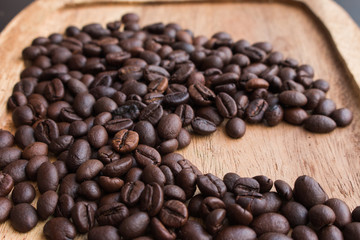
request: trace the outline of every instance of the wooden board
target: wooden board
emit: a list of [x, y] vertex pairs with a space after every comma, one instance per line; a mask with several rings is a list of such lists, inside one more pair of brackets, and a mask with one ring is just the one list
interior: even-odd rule
[[[236, 39], [245, 38], [251, 42], [266, 41], [273, 43], [274, 49], [281, 51], [287, 56], [298, 59], [300, 63], [311, 64], [315, 70], [315, 78], [323, 78], [330, 82], [331, 88], [327, 96], [335, 100], [338, 107], [348, 107], [354, 112], [354, 120], [351, 126], [344, 129], [337, 129], [330, 134], [321, 135], [309, 133], [301, 128], [284, 123], [272, 128], [259, 125], [247, 125], [247, 132], [241, 140], [232, 140], [225, 135], [223, 128], [208, 137], [193, 137], [192, 143], [187, 149], [180, 151], [184, 156], [200, 168], [204, 173], [211, 172], [221, 177], [228, 171], [236, 172], [243, 176], [266, 175], [273, 179], [284, 179], [292, 184], [299, 175], [307, 174], [318, 180], [329, 195], [345, 200], [352, 209], [360, 202], [360, 102], [359, 90], [360, 76], [359, 60], [360, 48], [360, 32], [357, 26], [341, 8], [331, 0], [324, 0], [296, 2], [291, 0], [199, 2], [178, 1], [146, 4], [140, 1], [129, 3], [117, 1], [71, 1], [37, 0], [16, 16], [0, 35], [0, 92], [0, 127], [14, 131], [11, 116], [6, 110], [6, 102], [11, 93], [13, 85], [19, 80], [19, 73], [24, 66], [21, 57], [21, 50], [31, 43], [32, 39], [38, 36], [47, 36], [54, 32], [63, 32], [68, 24], [79, 26], [93, 22], [104, 23], [118, 19], [125, 12], [137, 12], [141, 17], [141, 25], [162, 21], [166, 23], [178, 22], [185, 28], [191, 29], [194, 33], [209, 36], [218, 31], [226, 31]], [[0, 239], [43, 239], [42, 230], [44, 222], [40, 222], [36, 228], [25, 234], [16, 233], [11, 227], [9, 221], [0, 225]]]

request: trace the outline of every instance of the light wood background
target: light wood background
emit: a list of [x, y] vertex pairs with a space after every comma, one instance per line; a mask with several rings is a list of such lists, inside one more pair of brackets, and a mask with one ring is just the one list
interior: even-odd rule
[[[245, 38], [251, 42], [266, 41], [273, 43], [274, 49], [281, 51], [287, 56], [298, 59], [300, 63], [311, 64], [315, 70], [315, 77], [328, 80], [332, 86], [327, 96], [335, 100], [338, 107], [348, 107], [354, 112], [354, 121], [349, 127], [336, 130], [329, 134], [312, 134], [299, 127], [295, 127], [284, 123], [272, 128], [259, 125], [247, 125], [246, 135], [240, 140], [229, 139], [222, 128], [209, 137], [193, 137], [192, 143], [187, 149], [179, 151], [201, 169], [204, 173], [211, 172], [221, 177], [229, 171], [236, 172], [242, 176], [266, 175], [273, 179], [283, 179], [292, 184], [298, 176], [305, 174], [312, 176], [319, 181], [330, 197], [336, 197], [346, 201], [352, 209], [360, 203], [360, 95], [359, 87], [360, 81], [360, 30], [344, 10], [331, 0], [303, 1], [278, 0], [259, 1], [185, 2], [181, 1], [146, 4], [140, 1], [125, 2], [113, 1], [75, 0], [71, 1], [39, 0], [29, 6], [14, 18], [0, 35], [0, 104], [0, 127], [14, 131], [11, 116], [6, 110], [6, 102], [11, 93], [13, 85], [19, 80], [19, 73], [24, 67], [21, 58], [21, 50], [31, 43], [32, 39], [38, 36], [47, 36], [54, 32], [64, 32], [66, 26], [71, 25], [81, 26], [88, 23], [96, 22], [105, 23], [119, 19], [122, 14], [129, 12], [135, 12], [141, 15], [141, 25], [161, 21], [165, 23], [178, 22], [185, 28], [191, 29], [194, 33], [209, 36], [218, 31], [226, 31], [236, 39]], [[42, 230], [44, 222], [40, 222], [36, 228], [25, 234], [15, 233], [8, 221], [0, 226], [0, 239], [43, 239]]]

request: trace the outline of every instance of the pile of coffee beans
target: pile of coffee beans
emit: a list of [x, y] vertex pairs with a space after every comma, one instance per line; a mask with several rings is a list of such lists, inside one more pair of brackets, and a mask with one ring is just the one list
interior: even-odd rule
[[[190, 145], [191, 133], [203, 135], [213, 134], [226, 118], [226, 133], [233, 138], [241, 138], [246, 132], [245, 123], [262, 123], [273, 127], [283, 120], [293, 125], [303, 125], [308, 131], [324, 133], [349, 125], [353, 119], [351, 111], [346, 108], [337, 108], [333, 101], [325, 97], [330, 85], [323, 79], [313, 80], [315, 70], [309, 65], [299, 65], [295, 59], [285, 58], [280, 52], [272, 51], [271, 43], [263, 42], [251, 44], [245, 40], [233, 41], [229, 33], [219, 32], [210, 37], [197, 36], [175, 23], [156, 23], [141, 28], [137, 14], [129, 13], [122, 16], [121, 20], [108, 23], [105, 28], [99, 24], [89, 24], [80, 29], [74, 26], [67, 27], [65, 35], [55, 33], [47, 37], [38, 37], [22, 53], [26, 65], [7, 105], [17, 129], [14, 136], [6, 130], [0, 130], [0, 223], [10, 218], [11, 225], [17, 232], [29, 232], [40, 221], [46, 221], [43, 232], [48, 239], [73, 239], [78, 234], [88, 234], [88, 239], [158, 239], [162, 240], [183, 239], [263, 239], [312, 239], [360, 239], [360, 207], [351, 211], [343, 201], [328, 196], [316, 181], [308, 176], [300, 176], [292, 187], [281, 179], [274, 182], [265, 176], [241, 177], [235, 173], [227, 173], [222, 179], [209, 173], [205, 174], [176, 151]], [[37, 193], [31, 182], [36, 182], [40, 195], [35, 209], [31, 204]]]

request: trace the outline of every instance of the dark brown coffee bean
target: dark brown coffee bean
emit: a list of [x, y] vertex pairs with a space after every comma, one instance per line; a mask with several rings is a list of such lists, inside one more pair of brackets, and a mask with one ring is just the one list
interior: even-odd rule
[[58, 198], [58, 202], [55, 211], [55, 216], [69, 218], [71, 215], [71, 211], [73, 207], [75, 204], [74, 200], [70, 195], [66, 194], [63, 194]]
[[327, 225], [333, 224], [335, 220], [336, 216], [334, 212], [331, 208], [327, 206], [322, 204], [320, 204], [313, 206], [309, 211], [309, 220], [312, 225], [316, 228], [320, 228], [319, 229]]
[[255, 179], [251, 178], [238, 178], [235, 182], [233, 186], [232, 191], [236, 194], [246, 193], [251, 192], [259, 192], [260, 188], [260, 186], [258, 182]]
[[182, 123], [181, 120], [178, 115], [174, 114], [169, 114], [169, 115], [162, 117], [158, 125], [157, 130], [158, 133], [161, 138], [168, 139], [172, 139], [177, 137], [182, 127]]
[[319, 89], [326, 93], [330, 88], [330, 86], [328, 82], [322, 79], [319, 79], [315, 81], [312, 84], [312, 88]]
[[246, 109], [245, 113], [245, 117], [248, 122], [253, 123], [257, 123], [261, 121], [268, 107], [268, 103], [265, 100], [261, 99], [256, 99], [252, 101], [251, 101]]
[[194, 117], [195, 116], [194, 111], [191, 106], [187, 104], [182, 104], [184, 105], [180, 105], [176, 108], [175, 113], [177, 115], [180, 117], [182, 124], [183, 127], [187, 126], [190, 124]]
[[139, 140], [139, 135], [135, 132], [130, 130], [124, 129], [116, 133], [112, 141], [112, 147], [118, 152], [123, 153], [127, 153], [133, 151], [137, 147]]
[[126, 239], [134, 239], [137, 237], [141, 236], [145, 233], [148, 226], [150, 222], [150, 219], [147, 213], [139, 211], [133, 214], [126, 218], [121, 223], [119, 227], [119, 232], [122, 237]]
[[145, 120], [151, 123], [151, 124], [156, 125], [159, 121], [163, 115], [163, 108], [160, 104], [156, 103], [150, 103], [147, 107], [143, 109], [140, 113], [139, 119], [141, 120]]
[[336, 123], [330, 118], [326, 116], [322, 115], [312, 115], [304, 121], [304, 126], [306, 130], [317, 133], [328, 133], [332, 131], [336, 128]]
[[84, 180], [89, 180], [97, 176], [99, 172], [103, 169], [104, 166], [102, 162], [96, 159], [90, 159], [80, 165], [76, 172], [76, 180], [79, 182], [86, 181]]
[[23, 151], [22, 156], [23, 158], [28, 160], [36, 156], [46, 156], [48, 153], [48, 145], [44, 143], [40, 142], [34, 142], [26, 147]]
[[360, 208], [358, 205], [352, 212], [352, 220], [356, 222], [360, 222]]
[[284, 91], [279, 95], [279, 99], [280, 103], [286, 105], [286, 106], [299, 107], [306, 105], [307, 101], [307, 99], [305, 95], [299, 92], [292, 90], [287, 90], [289, 91]]
[[132, 164], [133, 161], [131, 157], [125, 157], [123, 158], [122, 158], [106, 165], [104, 167], [102, 170], [102, 172], [105, 176], [114, 177], [120, 177], [128, 172], [129, 169], [131, 168]]
[[284, 120], [289, 123], [295, 125], [302, 125], [305, 120], [309, 117], [308, 113], [303, 109], [298, 107], [294, 108], [289, 108], [285, 109], [284, 116]]
[[[133, 127], [133, 121], [130, 119], [126, 118], [123, 118], [119, 119], [115, 119], [107, 121], [104, 124], [105, 129], [107, 130], [109, 134], [114, 134], [118, 132], [123, 129], [131, 129], [132, 125]], [[98, 124], [101, 125], [103, 124]]]
[[97, 153], [99, 160], [100, 160], [104, 163], [107, 164], [115, 161], [120, 159], [120, 155], [113, 150], [111, 146], [107, 145], [102, 147], [98, 150], [98, 155]]
[[198, 83], [190, 86], [189, 87], [189, 93], [191, 98], [194, 102], [196, 105], [203, 106], [207, 106], [212, 104], [212, 102], [215, 98], [216, 97], [212, 90], [201, 84]]
[[246, 130], [246, 126], [244, 121], [241, 119], [236, 117], [229, 120], [226, 125], [226, 134], [232, 138], [240, 138], [243, 136], [244, 136]]
[[240, 177], [239, 175], [235, 173], [229, 172], [224, 175], [223, 180], [228, 190], [228, 191], [232, 191], [235, 183]]
[[269, 106], [264, 115], [264, 119], [265, 119], [268, 126], [274, 126], [279, 124], [282, 120], [284, 116], [284, 111], [283, 109], [280, 105], [276, 104], [274, 105], [269, 105]]
[[92, 205], [81, 201], [76, 203], [71, 211], [71, 217], [76, 228], [79, 233], [84, 233], [88, 232], [94, 225], [95, 223], [95, 213], [96, 209]]
[[342, 232], [345, 240], [358, 239], [360, 236], [360, 223], [356, 222], [351, 222], [353, 223], [347, 223], [349, 224], [345, 225]]
[[312, 240], [318, 240], [318, 238], [314, 230], [313, 230], [309, 227], [304, 225], [300, 225], [296, 227], [295, 227], [292, 232], [291, 237], [295, 240], [301, 240], [305, 239]]
[[271, 189], [273, 185], [273, 181], [267, 177], [263, 175], [260, 175], [253, 177], [259, 184], [260, 186], [260, 193], [262, 193], [269, 192]]
[[35, 193], [35, 188], [28, 182], [21, 182], [14, 186], [14, 188], [12, 194], [12, 199], [14, 204], [25, 203], [30, 203], [35, 199], [36, 191]]
[[40, 219], [45, 220], [52, 215], [53, 215], [56, 209], [58, 201], [58, 196], [56, 192], [51, 190], [49, 190], [41, 195], [38, 200], [37, 205], [37, 212], [39, 216]]
[[162, 222], [165, 226], [171, 227], [175, 227], [175, 228], [183, 226], [186, 222], [188, 218], [188, 212], [186, 206], [181, 202], [177, 200], [170, 200], [166, 202], [165, 202], [162, 209], [160, 210], [159, 217]]
[[43, 193], [50, 190], [56, 191], [58, 186], [59, 180], [58, 173], [56, 168], [52, 163], [48, 162], [44, 162], [39, 168], [37, 172], [37, 182], [40, 193]]
[[97, 149], [107, 144], [108, 140], [108, 134], [106, 130], [103, 126], [97, 125], [90, 129], [88, 133], [87, 138], [89, 142], [92, 147]]
[[281, 214], [286, 217], [289, 222], [290, 226], [294, 228], [295, 227], [301, 225], [306, 225], [308, 220], [308, 211], [304, 206], [299, 203], [294, 201], [291, 201], [287, 203], [281, 208]]
[[21, 155], [21, 150], [15, 147], [5, 147], [0, 149], [0, 169], [2, 169], [12, 162], [19, 159]]
[[10, 218], [11, 224], [14, 229], [19, 232], [24, 233], [29, 231], [35, 227], [38, 221], [38, 219], [36, 211], [34, 207], [28, 203], [20, 203], [12, 208], [10, 214]]
[[18, 127], [15, 133], [15, 142], [20, 148], [24, 148], [28, 145], [34, 142], [35, 142], [34, 131], [32, 127], [27, 125], [23, 125], [19, 127]]
[[201, 135], [208, 135], [216, 131], [216, 125], [212, 122], [203, 118], [199, 117], [195, 117], [191, 123], [192, 127], [194, 131], [195, 132]]
[[117, 228], [116, 228], [112, 226], [96, 226], [91, 229], [88, 234], [88, 239], [91, 240], [120, 240], [120, 236], [119, 236]]
[[241, 207], [240, 205], [234, 203], [232, 204], [226, 205], [226, 212], [229, 218], [232, 222], [236, 224], [248, 226], [252, 221], [253, 219], [253, 215], [247, 210]]
[[341, 230], [335, 226], [331, 225], [330, 225], [321, 229], [319, 235], [319, 239], [321, 240], [330, 239], [328, 240], [337, 239], [344, 239]]
[[51, 142], [49, 146], [49, 150], [54, 153], [57, 154], [58, 154], [69, 149], [72, 145], [74, 141], [74, 137], [70, 135], [62, 135]]
[[0, 148], [7, 147], [12, 147], [14, 144], [14, 137], [9, 131], [0, 129]]
[[224, 221], [226, 217], [226, 210], [224, 209], [215, 209], [207, 215], [205, 222], [205, 224], [206, 228], [209, 233], [214, 235], [222, 229], [224, 224]]
[[287, 234], [289, 232], [290, 228], [289, 222], [288, 222], [286, 218], [279, 214], [275, 213], [265, 213], [254, 219], [254, 220], [251, 224], [251, 225], [255, 232], [259, 235], [261, 235], [265, 233], [272, 232]]
[[19, 159], [21, 160], [16, 160], [12, 162], [3, 169], [3, 173], [10, 175], [13, 178], [14, 184], [27, 180], [26, 172], [25, 170], [28, 163], [28, 161], [27, 160], [23, 160]]
[[235, 116], [237, 112], [237, 108], [236, 104], [234, 100], [231, 96], [226, 93], [223, 92], [218, 94], [215, 100], [217, 109], [222, 116], [226, 118], [231, 118]]
[[161, 185], [162, 186], [164, 185], [166, 180], [165, 175], [164, 175], [159, 167], [155, 165], [149, 164], [151, 165], [147, 165], [143, 170], [142, 177], [142, 181], [143, 179], [144, 183], [150, 183], [155, 182]]
[[166, 228], [161, 222], [158, 218], [154, 217], [151, 220], [150, 224], [152, 231], [152, 232], [157, 239], [175, 240], [176, 238], [176, 233], [171, 230]]
[[331, 208], [334, 212], [336, 216], [336, 218], [334, 224], [335, 225], [340, 228], [341, 228], [350, 222], [351, 222], [351, 213], [349, 208], [346, 204], [346, 203], [341, 200], [336, 198], [332, 198], [332, 199], [327, 200], [324, 204]]
[[72, 198], [76, 198], [77, 196], [77, 192], [79, 188], [80, 185], [76, 182], [76, 175], [74, 174], [69, 174], [63, 178], [59, 188], [59, 195], [67, 194], [71, 196]]
[[[189, 101], [189, 93], [184, 91], [175, 91], [166, 94], [163, 99], [163, 103], [168, 106], [171, 107], [176, 107], [180, 105], [185, 104]], [[169, 89], [171, 89], [171, 85], [168, 89], [170, 91]], [[182, 86], [184, 85], [179, 85]]]
[[333, 111], [330, 116], [336, 123], [337, 126], [339, 127], [343, 127], [347, 126], [351, 123], [353, 119], [353, 115], [351, 111], [349, 109], [345, 108], [341, 108]]
[[276, 190], [280, 196], [284, 198], [286, 200], [291, 200], [293, 196], [293, 191], [290, 185], [284, 181], [282, 180], [276, 180], [274, 183]]
[[63, 217], [57, 217], [50, 220], [46, 223], [44, 227], [43, 232], [46, 237], [50, 239], [54, 239], [58, 240], [63, 239], [72, 239], [76, 237], [76, 230], [73, 224], [67, 219]]
[[149, 215], [150, 216], [155, 216], [159, 212], [163, 205], [164, 201], [164, 193], [162, 188], [158, 183], [154, 182], [151, 183], [146, 185], [145, 188], [142, 193], [140, 199], [140, 208], [142, 211], [146, 211]]
[[331, 113], [335, 111], [336, 107], [336, 105], [334, 101], [330, 99], [325, 98], [320, 101], [317, 106], [314, 110], [314, 113], [321, 115], [323, 115], [327, 116], [331, 115]]
[[253, 215], [255, 217], [262, 214], [267, 212], [268, 210], [266, 209], [267, 205], [267, 200], [262, 194], [255, 192], [243, 192], [239, 194], [238, 194], [236, 198], [236, 203], [237, 203], [244, 208], [248, 209]]
[[120, 203], [114, 203], [110, 204], [107, 204], [102, 206], [96, 210], [95, 217], [99, 225], [105, 225], [118, 226], [125, 218], [129, 216], [129, 212], [127, 207], [124, 204]]
[[5, 222], [8, 218], [10, 214], [10, 212], [13, 206], [12, 202], [7, 198], [5, 197], [0, 197], [0, 206], [1, 204], [0, 213], [0, 223], [1, 223]]
[[134, 156], [137, 162], [140, 166], [144, 167], [150, 164], [159, 165], [160, 165], [161, 161], [161, 157], [159, 153], [153, 148], [146, 145], [139, 144], [135, 151], [135, 155]]
[[216, 240], [221, 240], [234, 239], [238, 238], [239, 239], [248, 239], [255, 240], [256, 238], [256, 232], [252, 229], [248, 227], [244, 226], [228, 226], [219, 232], [216, 238]]
[[14, 180], [13, 179], [9, 174], [4, 173], [0, 173], [0, 197], [5, 197], [10, 193], [13, 188], [14, 184]]
[[91, 149], [89, 143], [83, 139], [79, 139], [74, 142], [74, 144], [70, 147], [69, 151], [68, 156], [66, 160], [66, 164], [69, 169], [69, 170], [74, 171], [83, 163], [87, 161], [90, 157], [91, 153]]
[[296, 182], [295, 180], [294, 191], [293, 189], [295, 199], [302, 204], [307, 208], [311, 208], [313, 206], [317, 204], [322, 204], [329, 198], [318, 182], [311, 177], [305, 175], [297, 178]]
[[222, 123], [224, 119], [223, 118], [219, 113], [216, 108], [212, 107], [208, 106], [210, 107], [205, 107], [197, 109], [195, 114], [198, 118], [199, 117], [203, 118], [212, 122], [217, 126], [218, 126]]
[[199, 175], [197, 178], [197, 184], [202, 194], [206, 196], [214, 196], [219, 198], [223, 197], [226, 191], [226, 187], [223, 181], [217, 177], [209, 173], [204, 175]]

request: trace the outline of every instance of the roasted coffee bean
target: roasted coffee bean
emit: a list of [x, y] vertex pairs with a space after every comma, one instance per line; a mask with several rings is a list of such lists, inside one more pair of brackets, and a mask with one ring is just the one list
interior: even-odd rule
[[11, 195], [14, 204], [25, 203], [30, 203], [35, 199], [36, 191], [35, 193], [35, 188], [28, 182], [21, 182], [16, 185], [15, 185], [13, 190], [12, 193], [12, 197]]
[[330, 118], [326, 116], [322, 115], [311, 115], [311, 116], [304, 120], [304, 127], [309, 131], [317, 133], [328, 133], [332, 131], [336, 128], [336, 123]]
[[76, 203], [71, 211], [71, 217], [76, 228], [79, 233], [85, 233], [89, 231], [95, 224], [95, 212], [96, 210], [93, 205], [85, 202], [80, 201]]
[[12, 177], [8, 174], [4, 173], [0, 173], [0, 197], [5, 197], [10, 193], [13, 188], [14, 184], [14, 181]]
[[244, 208], [248, 209], [253, 215], [255, 217], [268, 211], [266, 208], [267, 206], [267, 199], [261, 194], [254, 192], [250, 192], [246, 193], [241, 193], [237, 195], [236, 199], [236, 203], [237, 203]]
[[8, 147], [12, 147], [14, 144], [14, 136], [8, 131], [0, 129], [0, 148]]
[[312, 84], [312, 88], [319, 89], [326, 93], [330, 88], [330, 86], [328, 82], [322, 79], [319, 79], [315, 81]]
[[21, 151], [18, 148], [14, 147], [5, 147], [0, 149], [0, 169], [2, 169], [8, 165], [9, 164], [19, 159], [21, 155]]
[[69, 218], [71, 215], [71, 211], [73, 207], [75, 204], [74, 200], [70, 195], [66, 194], [62, 194], [58, 199], [57, 204], [55, 211], [55, 215], [59, 217], [64, 217]]
[[150, 219], [147, 213], [139, 211], [133, 214], [126, 218], [121, 223], [119, 227], [119, 232], [122, 237], [126, 239], [134, 239], [137, 237], [141, 236], [145, 233], [148, 226], [150, 222]]
[[182, 149], [186, 147], [190, 144], [191, 140], [191, 136], [189, 132], [184, 128], [183, 127], [180, 131], [180, 132], [176, 139], [178, 143], [178, 145], [177, 149]]
[[183, 104], [181, 105], [180, 105], [176, 108], [175, 113], [177, 115], [180, 117], [182, 124], [183, 127], [188, 126], [194, 118], [195, 115], [194, 112], [193, 108], [189, 105], [187, 104]]
[[289, 108], [285, 109], [284, 114], [284, 120], [289, 123], [295, 125], [302, 125], [304, 122], [309, 116], [307, 112], [303, 109], [299, 107], [294, 107], [296, 108]]
[[248, 227], [244, 226], [240, 226], [238, 225], [236, 226], [228, 226], [221, 230], [217, 235], [216, 239], [219, 240], [234, 239], [235, 235], [237, 239], [256, 239], [256, 232], [252, 229]]
[[282, 107], [280, 105], [276, 104], [274, 105], [269, 105], [268, 109], [265, 111], [264, 115], [264, 119], [265, 119], [268, 126], [274, 126], [279, 124], [282, 120], [284, 116], [284, 111]]
[[226, 186], [228, 190], [228, 191], [232, 191], [235, 183], [240, 177], [238, 174], [231, 172], [227, 173], [226, 173], [223, 178], [224, 183]]
[[263, 211], [264, 212], [279, 212], [281, 206], [283, 201], [279, 194], [275, 192], [267, 192], [263, 194], [263, 197], [267, 203]]
[[299, 203], [294, 201], [289, 201], [291, 202], [287, 202], [281, 209], [281, 214], [286, 217], [289, 222], [290, 226], [293, 228], [300, 225], [306, 225], [308, 220], [308, 211], [304, 206]]
[[48, 145], [44, 143], [40, 142], [34, 142], [26, 147], [23, 151], [22, 156], [25, 159], [30, 159], [36, 156], [46, 156], [48, 153]]
[[177, 200], [170, 200], [165, 202], [162, 209], [160, 210], [159, 217], [162, 222], [165, 226], [171, 227], [175, 227], [175, 228], [183, 226], [186, 222], [188, 218], [188, 211], [185, 205], [181, 202]]
[[195, 133], [202, 135], [208, 135], [216, 131], [216, 125], [212, 122], [206, 119], [200, 117], [196, 117], [192, 120], [191, 125]]
[[25, 170], [28, 163], [28, 162], [29, 161], [20, 159], [12, 162], [3, 169], [3, 173], [7, 174], [11, 176], [14, 182], [14, 184], [27, 180], [26, 172]]
[[96, 210], [95, 217], [99, 225], [105, 225], [118, 226], [125, 218], [129, 216], [129, 212], [127, 207], [124, 204], [120, 203], [114, 203], [110, 204], [107, 204], [102, 206]]
[[74, 137], [70, 135], [62, 135], [51, 142], [49, 146], [49, 150], [54, 153], [57, 154], [58, 154], [69, 149], [71, 145], [72, 145], [74, 141]]
[[23, 125], [19, 127], [18, 127], [15, 133], [15, 142], [20, 148], [24, 148], [30, 144], [34, 142], [35, 142], [34, 131], [32, 127], [27, 125]]
[[332, 112], [334, 112], [336, 109], [336, 105], [334, 101], [330, 99], [325, 98], [320, 101], [319, 102], [317, 106], [314, 110], [314, 113], [317, 114], [321, 115], [330, 116]]
[[324, 204], [329, 207], [334, 211], [336, 218], [334, 224], [335, 225], [340, 228], [351, 222], [351, 213], [349, 208], [346, 204], [346, 203], [341, 200], [336, 198], [332, 198], [332, 199], [327, 200]]
[[285, 217], [279, 214], [275, 213], [265, 213], [254, 219], [254, 220], [251, 224], [251, 225], [255, 232], [259, 235], [261, 235], [265, 233], [272, 232], [287, 234], [289, 232], [290, 228], [290, 227], [289, 223]]
[[111, 178], [107, 176], [100, 176], [98, 180], [98, 182], [101, 188], [107, 192], [116, 192], [120, 190], [124, 184], [124, 182], [122, 179], [118, 178]]
[[206, 218], [205, 223], [206, 229], [209, 233], [214, 235], [222, 229], [224, 224], [224, 221], [226, 217], [226, 210], [224, 209], [215, 209], [215, 210], [209, 213]]
[[37, 172], [37, 182], [40, 193], [43, 193], [50, 190], [56, 191], [58, 186], [59, 180], [58, 173], [56, 168], [52, 163], [48, 162], [44, 162], [39, 168]]
[[83, 121], [76, 120], [71, 123], [69, 127], [69, 135], [71, 135], [76, 138], [78, 138], [87, 135], [89, 128], [88, 130], [88, 125]]
[[88, 239], [91, 240], [120, 240], [120, 236], [119, 236], [117, 228], [116, 228], [112, 226], [95, 226], [97, 227], [93, 227], [88, 233]]
[[90, 159], [80, 165], [76, 172], [76, 180], [79, 182], [86, 181], [84, 180], [89, 180], [97, 176], [99, 172], [103, 169], [104, 166], [102, 162], [96, 159]]
[[276, 190], [280, 196], [284, 198], [286, 200], [291, 200], [293, 196], [293, 191], [290, 185], [284, 181], [282, 180], [276, 180], [274, 183]]
[[162, 186], [165, 184], [166, 180], [165, 176], [159, 167], [155, 165], [149, 164], [143, 170], [142, 177], [142, 181], [143, 179], [144, 183], [150, 183], [155, 182], [161, 185]]
[[199, 188], [202, 194], [206, 196], [214, 196], [220, 198], [222, 198], [227, 190], [225, 185], [223, 181], [217, 177], [209, 173], [204, 175], [199, 175], [197, 178], [197, 185]]
[[120, 193], [120, 197], [122, 201], [123, 202], [128, 206], [134, 206], [140, 199], [140, 197], [145, 187], [144, 183], [140, 181], [137, 181], [133, 182], [127, 182], [122, 188]]
[[153, 217], [150, 222], [150, 227], [151, 225], [152, 232], [156, 238], [160, 239], [175, 240], [176, 238], [176, 234], [172, 230], [168, 230], [161, 222], [158, 218], [154, 217]]
[[260, 188], [260, 186], [258, 182], [255, 179], [251, 178], [238, 178], [235, 182], [233, 186], [232, 191], [236, 194], [246, 193], [251, 192], [259, 192]]
[[112, 147], [118, 152], [122, 153], [126, 153], [130, 152], [135, 149], [136, 149], [137, 146], [139, 141], [139, 135], [135, 132], [130, 130], [124, 129], [116, 133], [112, 141]]
[[224, 119], [219, 113], [216, 108], [212, 107], [202, 107], [204, 108], [197, 109], [196, 112], [195, 116], [203, 118], [212, 122], [217, 126], [218, 126], [222, 123]]
[[327, 195], [318, 182], [311, 177], [304, 175], [302, 176], [301, 176], [296, 179], [293, 191], [295, 200], [299, 202], [305, 206], [306, 208], [310, 208], [317, 204], [323, 204], [327, 199], [328, 201], [328, 197]]
[[66, 194], [70, 195], [72, 198], [76, 198], [77, 196], [77, 192], [79, 188], [80, 185], [76, 182], [76, 175], [74, 174], [69, 174], [63, 178], [59, 188], [59, 195]]
[[268, 107], [268, 103], [265, 100], [261, 99], [256, 99], [252, 101], [251, 101], [246, 109], [245, 114], [245, 119], [250, 123], [257, 123], [261, 121]]
[[263, 175], [259, 175], [252, 178], [254, 179], [259, 183], [260, 187], [260, 193], [262, 193], [269, 192], [271, 189], [273, 185], [273, 181], [267, 177]]
[[164, 201], [164, 193], [162, 187], [158, 183], [154, 182], [151, 183], [146, 185], [145, 188], [142, 193], [140, 199], [140, 208], [142, 211], [146, 211], [149, 215], [150, 216], [155, 216], [159, 212], [163, 205]]
[[311, 110], [315, 109], [318, 106], [319, 102], [325, 98], [325, 93], [322, 91], [318, 89], [307, 89], [304, 93], [307, 99], [307, 103], [304, 107], [304, 109]]
[[58, 196], [56, 192], [51, 190], [49, 190], [41, 195], [38, 200], [37, 203], [37, 212], [40, 219], [45, 220], [52, 215], [53, 215], [56, 209], [58, 201]]
[[104, 166], [103, 170], [102, 168], [102, 172], [105, 176], [114, 177], [120, 177], [128, 172], [129, 169], [131, 168], [132, 164], [133, 161], [131, 157], [125, 157], [123, 158], [119, 158], [121, 159], [112, 162]]
[[191, 98], [194, 102], [196, 104], [200, 106], [206, 106], [211, 105], [212, 102], [215, 98], [216, 97], [212, 90], [201, 84], [198, 83], [190, 86], [189, 87], [189, 93]]
[[13, 206], [12, 202], [7, 198], [5, 197], [0, 197], [0, 206], [1, 204], [0, 213], [0, 223], [1, 223], [5, 222], [8, 218], [10, 214], [10, 212]]
[[308, 215], [309, 213], [309, 220], [312, 225], [316, 228], [320, 228], [319, 229], [327, 225], [333, 224], [335, 220], [336, 216], [333, 210], [329, 207], [325, 205], [321, 204], [317, 204], [310, 209]]
[[351, 111], [349, 109], [345, 108], [341, 108], [333, 111], [330, 116], [336, 123], [337, 126], [339, 127], [343, 127], [347, 126], [351, 123], [353, 119], [353, 115]]
[[146, 145], [139, 144], [136, 149], [135, 152], [134, 156], [137, 162], [140, 166], [144, 167], [150, 164], [159, 165], [160, 165], [161, 161], [161, 157], [159, 153], [153, 148], [150, 147]]
[[50, 220], [46, 223], [44, 227], [43, 232], [46, 237], [50, 239], [54, 239], [58, 240], [63, 239], [71, 239], [75, 238], [76, 234], [76, 230], [73, 224], [67, 219], [63, 217], [57, 217]]
[[358, 205], [352, 212], [352, 217], [353, 221], [358, 222], [360, 222], [360, 208]]
[[157, 127], [157, 131], [160, 137], [166, 139], [172, 139], [177, 137], [181, 129], [182, 125], [181, 120], [178, 115], [174, 114], [169, 114], [169, 115], [162, 117]]
[[253, 219], [253, 215], [247, 210], [241, 207], [240, 205], [234, 203], [232, 204], [226, 205], [226, 211], [227, 215], [231, 221], [237, 224], [242, 225], [248, 226], [252, 221]]
[[[109, 134], [114, 134], [124, 129], [131, 129], [132, 125], [133, 127], [133, 122], [131, 119], [125, 118], [121, 118], [119, 119], [115, 119], [107, 121], [104, 124], [105, 129], [107, 130]], [[103, 124], [98, 124], [101, 125]]]
[[108, 140], [108, 134], [106, 130], [103, 126], [97, 125], [96, 125], [89, 130], [87, 137], [87, 139], [92, 147], [97, 149], [107, 144]]
[[153, 125], [156, 125], [159, 121], [163, 115], [163, 108], [160, 104], [156, 103], [150, 103], [147, 107], [143, 109], [140, 113], [139, 119], [142, 120], [148, 121], [149, 122]]
[[280, 103], [285, 105], [287, 106], [296, 107], [300, 107], [306, 105], [307, 101], [307, 99], [305, 95], [299, 92], [292, 90], [287, 90], [289, 91], [284, 91], [280, 94], [279, 95], [279, 99]]
[[291, 237], [295, 240], [301, 240], [305, 239], [314, 240], [318, 240], [318, 237], [314, 230], [313, 230], [309, 227], [305, 225], [300, 225], [296, 227], [295, 227], [292, 232]]
[[66, 160], [66, 164], [69, 170], [74, 171], [83, 163], [87, 161], [90, 157], [91, 153], [91, 149], [89, 143], [83, 139], [79, 139], [74, 142], [74, 144], [70, 147], [69, 152]]
[[320, 240], [331, 239], [343, 239], [343, 235], [340, 229], [333, 225], [329, 225], [321, 229], [319, 234], [319, 238]]
[[235, 116], [237, 112], [237, 107], [234, 99], [229, 95], [226, 93], [222, 92], [218, 94], [215, 100], [217, 109], [222, 116], [226, 118], [231, 118]]
[[342, 233], [345, 240], [358, 239], [360, 236], [360, 223], [356, 222], [351, 222], [353, 223], [348, 223], [348, 224], [344, 226]]
[[236, 117], [229, 120], [226, 125], [226, 134], [232, 138], [240, 138], [243, 136], [244, 136], [246, 130], [246, 126], [244, 121], [241, 119]]
[[100, 160], [104, 163], [107, 164], [115, 161], [120, 159], [120, 155], [113, 150], [111, 146], [107, 145], [102, 147], [98, 150], [98, 155], [97, 153], [99, 160]]
[[138, 133], [139, 137], [139, 143], [138, 147], [141, 144], [146, 145], [152, 147], [154, 147], [156, 143], [156, 133], [155, 129], [151, 123], [147, 121], [138, 121], [140, 122], [136, 123], [133, 130]]
[[24, 233], [29, 231], [35, 227], [38, 221], [38, 219], [36, 211], [34, 207], [28, 203], [22, 203], [15, 205], [11, 210], [10, 214], [10, 218], [11, 224], [14, 229], [19, 232]]

